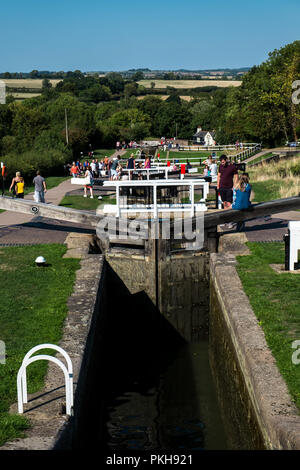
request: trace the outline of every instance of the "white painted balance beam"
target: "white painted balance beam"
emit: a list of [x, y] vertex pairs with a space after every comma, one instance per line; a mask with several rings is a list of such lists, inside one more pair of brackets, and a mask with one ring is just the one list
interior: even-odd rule
[[173, 171], [171, 167], [166, 166], [162, 166], [162, 167], [141, 168], [137, 168], [133, 169], [124, 168], [123, 167], [122, 172], [126, 172], [130, 173], [135, 172], [140, 173], [143, 175], [147, 175], [147, 180], [151, 179], [150, 178], [151, 173], [163, 173], [164, 171], [165, 177], [167, 180], [169, 171]]
[[[114, 214], [119, 218], [122, 212], [128, 213], [139, 212], [153, 213], [154, 217], [157, 218], [159, 213], [164, 212], [181, 212], [189, 211], [192, 217], [197, 211], [206, 211], [207, 209], [205, 201], [209, 192], [209, 183], [200, 179], [195, 180], [157, 180], [125, 181], [121, 180], [109, 181], [104, 182], [103, 186], [116, 186], [116, 205], [105, 205], [103, 208], [103, 212]], [[145, 187], [153, 188], [153, 204], [134, 204], [130, 205], [126, 204], [122, 206], [120, 199], [120, 188], [123, 187], [131, 188], [140, 187]], [[164, 188], [169, 187], [180, 187], [185, 186], [189, 187], [191, 203], [173, 204], [157, 204], [157, 188], [160, 187]], [[196, 186], [203, 186], [203, 197], [198, 204], [194, 202], [194, 192]]]

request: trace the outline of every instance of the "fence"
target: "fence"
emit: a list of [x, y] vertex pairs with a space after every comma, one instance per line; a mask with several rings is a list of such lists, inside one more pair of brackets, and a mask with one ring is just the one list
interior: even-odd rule
[[[225, 152], [227, 153], [231, 150], [236, 150], [236, 146], [234, 145], [212, 146], [180, 146], [178, 150], [178, 157], [169, 158], [167, 153], [167, 157], [163, 157], [157, 158], [157, 152], [153, 158], [153, 162], [162, 162], [165, 164], [168, 160], [173, 163], [177, 160], [182, 160], [180, 153], [181, 151], [202, 152], [210, 152], [213, 154], [216, 152]], [[241, 162], [246, 159], [258, 152], [262, 150], [261, 149], [262, 143], [243, 143], [242, 146], [243, 150], [233, 155], [228, 155], [228, 157], [236, 162]], [[196, 163], [198, 165], [200, 164], [200, 160], [205, 161], [206, 157], [203, 158], [195, 156], [188, 157], [188, 159], [192, 165]]]
[[229, 158], [233, 159], [236, 162], [241, 162], [248, 158], [252, 156], [256, 153], [260, 151], [261, 151], [261, 144], [256, 144], [252, 147], [246, 148], [246, 149], [242, 151], [237, 154], [233, 155], [229, 155]]

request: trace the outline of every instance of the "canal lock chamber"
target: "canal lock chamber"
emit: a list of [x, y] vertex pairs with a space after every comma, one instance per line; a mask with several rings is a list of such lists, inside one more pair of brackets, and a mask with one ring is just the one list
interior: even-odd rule
[[167, 250], [162, 240], [153, 240], [146, 250], [115, 245], [105, 252], [105, 278], [101, 303], [102, 314], [95, 325], [91, 349], [92, 363], [88, 379], [85, 384], [86, 395], [82, 400], [82, 409], [77, 431], [74, 435], [72, 447], [78, 449], [99, 449], [106, 454], [144, 451], [157, 452], [188, 453], [206, 450], [215, 450], [264, 448], [254, 418], [245, 404], [246, 394], [232, 345], [222, 323], [222, 316], [210, 277], [210, 253], [206, 251]]

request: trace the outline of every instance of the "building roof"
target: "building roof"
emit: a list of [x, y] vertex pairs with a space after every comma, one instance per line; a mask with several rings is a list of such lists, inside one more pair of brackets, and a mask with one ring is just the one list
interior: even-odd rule
[[193, 136], [194, 137], [202, 137], [204, 138], [209, 132], [210, 134], [213, 138], [214, 132], [212, 131], [213, 132], [209, 131], [200, 131], [196, 132]]

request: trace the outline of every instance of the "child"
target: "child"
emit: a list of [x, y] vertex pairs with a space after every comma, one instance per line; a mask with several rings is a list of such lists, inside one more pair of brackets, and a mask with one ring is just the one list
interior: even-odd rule
[[206, 177], [208, 176], [208, 166], [206, 163], [203, 171], [203, 176]]
[[231, 208], [234, 209], [238, 210], [245, 209], [249, 208], [251, 205], [250, 199], [251, 191], [251, 186], [249, 183], [249, 178], [246, 174], [242, 174], [239, 178], [236, 185], [234, 186], [233, 191], [233, 200]]
[[84, 186], [84, 197], [87, 197], [87, 189], [91, 190], [90, 191], [90, 198], [93, 198], [93, 186], [94, 182], [90, 166], [89, 165], [86, 169], [85, 174], [85, 178], [89, 178], [89, 183], [85, 185]]

